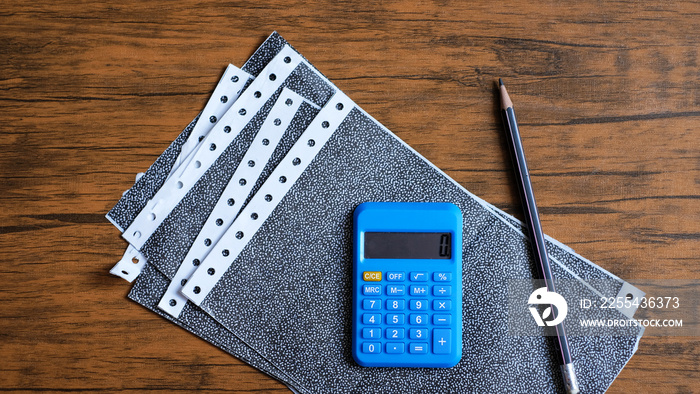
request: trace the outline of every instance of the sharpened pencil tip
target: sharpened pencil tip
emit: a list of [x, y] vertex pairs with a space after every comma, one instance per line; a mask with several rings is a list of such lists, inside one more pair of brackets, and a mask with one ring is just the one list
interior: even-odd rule
[[509, 96], [503, 83], [502, 79], [499, 78], [499, 87], [501, 99], [501, 105], [502, 109], [505, 109], [509, 107], [513, 107], [513, 104]]

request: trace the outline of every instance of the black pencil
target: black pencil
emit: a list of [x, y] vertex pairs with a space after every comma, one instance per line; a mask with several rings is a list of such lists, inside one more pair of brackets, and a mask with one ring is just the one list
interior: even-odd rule
[[[526, 219], [532, 251], [538, 268], [545, 282], [548, 291], [555, 292], [554, 283], [545, 243], [544, 235], [541, 226], [522, 144], [512, 102], [501, 79], [499, 79], [499, 86], [501, 97], [502, 116], [515, 173]], [[578, 393], [579, 389], [563, 322], [555, 326], [557, 337], [556, 345], [560, 359], [562, 376], [568, 393], [573, 394]], [[552, 305], [552, 315], [556, 316]]]

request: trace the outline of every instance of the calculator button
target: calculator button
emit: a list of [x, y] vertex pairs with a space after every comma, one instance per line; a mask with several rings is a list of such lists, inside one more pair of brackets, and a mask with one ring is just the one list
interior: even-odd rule
[[404, 310], [405, 308], [405, 300], [401, 299], [400, 300], [396, 300], [388, 299], [386, 302], [386, 309], [389, 310]]
[[386, 352], [390, 354], [399, 354], [404, 353], [405, 349], [405, 344], [400, 342], [394, 343], [391, 342], [386, 344]]
[[451, 294], [451, 286], [447, 285], [443, 285], [439, 286], [433, 286], [433, 295], [436, 296], [450, 296]]
[[374, 285], [367, 284], [363, 285], [363, 295], [381, 295], [381, 285]]
[[391, 325], [401, 325], [405, 324], [405, 315], [403, 314], [388, 314], [386, 317], [386, 324]]
[[363, 314], [363, 324], [370, 325], [379, 325], [381, 322], [381, 314], [370, 314], [367, 313]]
[[426, 314], [410, 314], [409, 321], [410, 324], [415, 325], [426, 325], [428, 322], [428, 315]]
[[386, 289], [387, 295], [403, 296], [405, 293], [405, 286], [403, 285], [388, 285]]
[[436, 354], [449, 354], [451, 351], [451, 329], [434, 329], [433, 332], [432, 351]]
[[362, 338], [367, 339], [380, 339], [381, 337], [381, 329], [377, 328], [363, 328], [362, 331]]
[[410, 288], [410, 295], [415, 296], [424, 296], [428, 294], [428, 286], [418, 285], [411, 285]]
[[382, 279], [382, 272], [380, 271], [364, 271], [363, 273], [363, 277], [364, 281], [381, 281]]
[[433, 300], [433, 310], [438, 311], [447, 311], [451, 310], [451, 301], [449, 300], [443, 300], [439, 299], [437, 300]]
[[424, 282], [428, 280], [428, 273], [426, 272], [410, 272], [410, 280], [416, 282]]
[[427, 310], [428, 308], [428, 300], [421, 300], [411, 299], [409, 302], [409, 309], [412, 310]]
[[438, 282], [450, 282], [452, 279], [452, 274], [448, 272], [437, 272], [433, 273], [433, 281]]
[[364, 299], [363, 302], [362, 306], [364, 310], [377, 310], [381, 309], [381, 300], [379, 299]]
[[451, 323], [451, 315], [449, 314], [434, 314], [433, 317], [433, 324], [436, 325], [450, 325]]
[[410, 343], [409, 348], [409, 352], [413, 354], [427, 354], [428, 348], [428, 344], [426, 343]]
[[387, 328], [385, 332], [385, 337], [388, 339], [404, 339], [405, 335], [405, 330], [402, 328]]
[[392, 282], [401, 282], [405, 280], [405, 273], [403, 272], [387, 272], [386, 275], [386, 280]]
[[362, 345], [362, 352], [365, 353], [381, 353], [381, 343], [377, 342], [364, 342]]
[[410, 339], [418, 339], [427, 340], [428, 336], [428, 330], [426, 329], [419, 329], [411, 328], [409, 331], [409, 335]]

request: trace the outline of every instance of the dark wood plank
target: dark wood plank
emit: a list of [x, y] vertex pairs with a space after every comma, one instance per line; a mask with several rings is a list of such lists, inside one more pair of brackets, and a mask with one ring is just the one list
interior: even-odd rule
[[[0, 391], [160, 391], [286, 392], [284, 386], [127, 300], [128, 285], [106, 273], [126, 246], [103, 216], [140, 171], [145, 170], [204, 104], [227, 63], [241, 65], [271, 30], [277, 30], [362, 107], [469, 190], [519, 217], [520, 209], [500, 126], [494, 80], [503, 77], [515, 102], [545, 231], [611, 272], [626, 279], [668, 278], [699, 279], [700, 231], [700, 136], [697, 130], [700, 100], [698, 55], [700, 8], [696, 2], [513, 2], [506, 7], [490, 2], [435, 1], [418, 3], [402, 0], [361, 4], [345, 1], [324, 1], [314, 4], [268, 0], [221, 3], [210, 1], [127, 1], [114, 4], [9, 0], [0, 7], [0, 165]], [[636, 354], [614, 383], [610, 392], [700, 392], [700, 339], [696, 337], [644, 337]]]

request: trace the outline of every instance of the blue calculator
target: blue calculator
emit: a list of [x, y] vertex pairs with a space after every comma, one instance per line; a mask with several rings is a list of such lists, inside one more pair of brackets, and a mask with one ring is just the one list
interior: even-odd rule
[[448, 203], [416, 203], [368, 202], [360, 205], [354, 210], [353, 313], [353, 357], [359, 365], [367, 367], [421, 367], [448, 368], [457, 364], [462, 357], [462, 213], [456, 205]]

